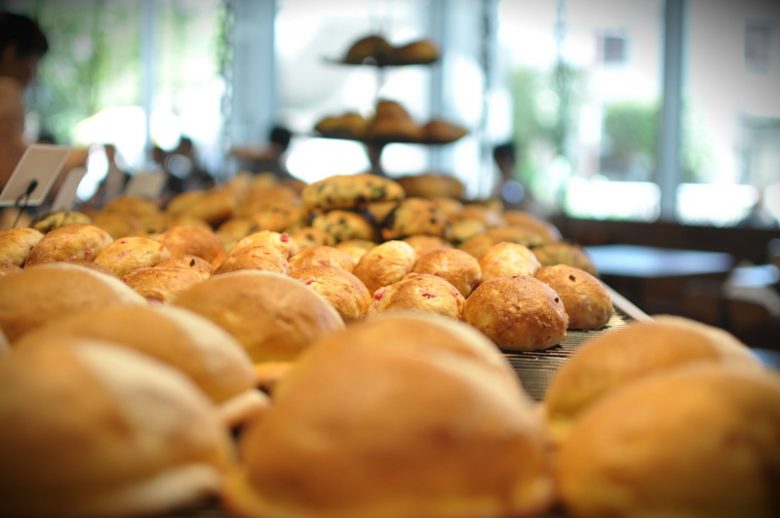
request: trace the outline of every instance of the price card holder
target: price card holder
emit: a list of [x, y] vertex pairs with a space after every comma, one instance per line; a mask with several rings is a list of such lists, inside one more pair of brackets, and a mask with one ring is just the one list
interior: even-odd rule
[[78, 186], [85, 175], [87, 171], [85, 167], [75, 167], [69, 171], [50, 209], [51, 212], [64, 211], [68, 211], [72, 209], [76, 197]]
[[70, 147], [44, 144], [33, 144], [28, 147], [0, 195], [0, 207], [14, 206], [23, 207], [38, 206], [42, 204], [54, 181], [65, 163], [70, 151]]
[[155, 199], [159, 198], [163, 191], [167, 180], [167, 173], [163, 171], [139, 171], [130, 178], [124, 193], [127, 196], [139, 197], [149, 199]]

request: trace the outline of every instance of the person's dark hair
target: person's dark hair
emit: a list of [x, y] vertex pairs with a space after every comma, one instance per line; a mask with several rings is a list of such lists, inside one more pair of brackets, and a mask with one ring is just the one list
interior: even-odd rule
[[515, 145], [511, 142], [507, 142], [495, 146], [493, 150], [493, 156], [496, 161], [505, 160], [515, 161]]
[[288, 129], [282, 126], [276, 125], [271, 129], [269, 138], [270, 142], [275, 143], [279, 145], [283, 151], [287, 149], [289, 145], [292, 138], [292, 132]]
[[49, 49], [49, 43], [43, 31], [36, 21], [26, 16], [4, 11], [0, 11], [0, 52], [11, 46], [15, 46], [18, 57], [43, 56]]

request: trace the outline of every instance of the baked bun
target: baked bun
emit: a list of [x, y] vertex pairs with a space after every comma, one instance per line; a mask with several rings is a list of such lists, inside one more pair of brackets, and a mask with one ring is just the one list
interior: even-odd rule
[[[63, 337], [78, 337], [113, 343], [127, 347], [151, 357], [176, 369], [188, 378], [214, 403], [229, 406], [232, 399], [236, 400], [256, 391], [253, 364], [241, 346], [224, 330], [198, 314], [173, 306], [126, 305], [86, 311], [65, 316], [26, 334], [14, 344], [14, 350], [21, 351], [26, 348], [49, 344], [55, 345]], [[229, 416], [234, 419], [246, 416]], [[248, 406], [247, 412], [254, 410]]]
[[443, 174], [425, 173], [417, 175], [400, 177], [397, 181], [402, 186], [409, 197], [419, 197], [431, 199], [446, 198], [452, 198], [459, 199], [463, 197], [464, 191], [464, 186], [456, 177]]
[[31, 250], [25, 262], [25, 266], [31, 266], [44, 263], [70, 261], [93, 261], [101, 251], [114, 241], [108, 233], [96, 226], [83, 224], [64, 226], [45, 234], [43, 238], [39, 240]]
[[386, 240], [398, 239], [412, 235], [421, 234], [441, 237], [445, 235], [448, 225], [447, 216], [430, 200], [422, 198], [407, 198], [402, 200], [390, 219], [386, 227], [382, 229], [382, 237]]
[[468, 297], [473, 290], [480, 283], [482, 278], [481, 269], [478, 261], [472, 256], [464, 251], [451, 248], [442, 248], [419, 256], [413, 270], [415, 272], [436, 275], [446, 280], [456, 288], [463, 297]]
[[462, 316], [464, 320], [488, 336], [502, 349], [517, 351], [527, 351], [545, 349], [561, 342], [566, 336], [568, 319], [561, 299], [549, 286], [530, 276], [518, 276], [514, 277], [501, 277], [485, 280], [476, 288], [466, 300]]
[[160, 268], [182, 268], [194, 270], [196, 272], [205, 279], [209, 277], [213, 271], [213, 267], [209, 262], [202, 258], [194, 255], [177, 255], [164, 260], [156, 264], [155, 267]]
[[333, 265], [313, 265], [294, 268], [290, 273], [290, 277], [299, 280], [322, 296], [334, 307], [345, 322], [360, 320], [367, 314], [371, 301], [371, 294], [361, 280], [347, 270]]
[[216, 231], [217, 236], [219, 237], [223, 245], [223, 249], [230, 250], [239, 241], [245, 237], [260, 230], [257, 224], [249, 217], [234, 217], [221, 224]]
[[526, 228], [539, 234], [544, 237], [546, 242], [551, 241], [560, 241], [562, 238], [560, 231], [551, 223], [525, 211], [513, 210], [506, 210], [503, 215], [508, 225], [517, 227]]
[[354, 269], [356, 261], [346, 252], [337, 248], [330, 246], [316, 246], [302, 250], [290, 258], [289, 263], [292, 271], [313, 266], [332, 266], [341, 268], [351, 273]]
[[162, 242], [147, 237], [125, 237], [114, 241], [101, 251], [94, 260], [95, 264], [105, 267], [119, 277], [126, 275], [138, 268], [153, 266], [166, 259], [170, 258], [171, 254]]
[[[411, 246], [415, 251], [417, 257], [420, 257], [431, 251], [445, 249], [451, 249], [454, 247], [443, 237], [418, 234], [401, 239]], [[422, 272], [426, 274], [430, 272]]]
[[23, 227], [25, 228], [12, 228], [0, 230], [0, 262], [13, 264], [21, 267], [24, 263], [33, 247], [45, 236], [35, 229]]
[[78, 517], [135, 516], [163, 514], [217, 495], [228, 464], [228, 439], [212, 405], [192, 383], [175, 370], [136, 352], [116, 345], [64, 338], [57, 343], [28, 348], [0, 359], [0, 422], [14, 424], [0, 428], [0, 515], [34, 517]]
[[285, 207], [292, 209], [299, 207], [301, 203], [300, 197], [295, 191], [288, 187], [275, 183], [268, 183], [260, 181], [255, 181], [248, 190], [244, 193], [239, 201], [234, 214], [239, 217], [251, 217], [263, 210], [268, 209], [281, 209]]
[[562, 264], [560, 265], [542, 267], [535, 273], [535, 277], [548, 285], [556, 291], [563, 301], [569, 320], [568, 329], [596, 330], [605, 327], [614, 313], [614, 309], [610, 295], [605, 286], [594, 276], [581, 269]]
[[123, 282], [149, 302], [169, 302], [179, 294], [208, 278], [191, 268], [154, 266], [136, 269], [122, 278]]
[[554, 241], [540, 244], [531, 248], [542, 266], [550, 266], [560, 264], [564, 264], [578, 268], [587, 272], [594, 276], [598, 276], [598, 271], [589, 254], [579, 245], [563, 241]]
[[350, 64], [361, 64], [365, 61], [370, 60], [378, 64], [387, 64], [388, 59], [391, 55], [393, 48], [391, 45], [383, 36], [373, 34], [361, 38], [352, 43], [344, 56], [343, 61]]
[[434, 275], [423, 273], [410, 273], [401, 280], [387, 286], [377, 289], [374, 293], [370, 311], [373, 313], [386, 311], [405, 310], [428, 312], [459, 319], [465, 302], [463, 295], [451, 284], [443, 278]]
[[144, 299], [129, 287], [116, 278], [79, 265], [62, 263], [35, 266], [11, 275], [0, 277], [0, 328], [11, 342], [17, 340], [21, 335], [54, 319], [75, 312], [128, 303], [145, 303]]
[[162, 243], [169, 251], [172, 257], [191, 255], [199, 257], [209, 262], [214, 267], [221, 262], [225, 255], [223, 244], [218, 235], [208, 228], [196, 226], [178, 226], [169, 229], [157, 237], [158, 241]]
[[430, 64], [438, 60], [440, 56], [439, 49], [436, 43], [429, 39], [420, 39], [398, 46], [393, 47], [390, 54], [390, 63], [396, 65]]
[[255, 363], [291, 361], [313, 341], [326, 334], [342, 328], [344, 324], [338, 313], [325, 299], [299, 281], [276, 273], [256, 271], [244, 271], [214, 276], [179, 295], [173, 302], [177, 305], [201, 314], [226, 330], [239, 341]]
[[313, 219], [311, 226], [324, 232], [336, 243], [353, 239], [371, 240], [375, 239], [376, 232], [373, 227], [366, 218], [361, 215], [354, 212], [343, 210], [333, 210], [316, 215]]
[[371, 202], [399, 200], [405, 196], [402, 187], [395, 181], [372, 174], [365, 173], [352, 175], [334, 175], [306, 186], [302, 192], [303, 206], [310, 210], [316, 209], [325, 211], [336, 209], [347, 209], [360, 208]]
[[359, 139], [364, 137], [368, 120], [360, 114], [356, 112], [347, 112], [340, 115], [331, 115], [323, 117], [315, 123], [314, 129], [323, 135], [328, 136], [336, 137], [355, 138]]
[[289, 263], [283, 254], [279, 249], [269, 245], [259, 245], [255, 246], [249, 246], [235, 247], [220, 264], [218, 268], [214, 271], [214, 275], [218, 275], [243, 270], [260, 270], [274, 272], [282, 274], [287, 274], [289, 270]]
[[90, 224], [92, 223], [91, 218], [82, 212], [72, 211], [61, 211], [57, 212], [45, 214], [35, 218], [29, 226], [45, 234], [51, 231], [64, 226]]
[[247, 236], [236, 243], [234, 247], [229, 250], [229, 253], [234, 253], [239, 251], [243, 248], [250, 248], [258, 246], [270, 246], [277, 249], [282, 255], [286, 259], [297, 253], [299, 248], [295, 240], [291, 238], [289, 234], [265, 230], [261, 230]]
[[298, 244], [301, 249], [319, 246], [333, 246], [336, 244], [333, 238], [323, 230], [307, 226], [308, 227], [303, 227], [291, 232], [289, 234], [294, 241]]
[[259, 210], [250, 217], [257, 225], [258, 229], [269, 230], [279, 232], [284, 232], [290, 229], [294, 229], [305, 225], [308, 219], [308, 212], [304, 208], [279, 202]]
[[436, 143], [448, 143], [456, 141], [464, 137], [468, 134], [468, 130], [464, 127], [453, 122], [437, 118], [432, 119], [423, 126], [424, 137], [427, 142]]
[[360, 259], [352, 272], [364, 283], [371, 293], [382, 287], [398, 281], [411, 272], [416, 261], [416, 255], [413, 248], [403, 241], [387, 241], [368, 250]]
[[403, 141], [420, 142], [424, 140], [425, 134], [424, 128], [415, 122], [403, 106], [395, 100], [380, 99], [377, 103], [374, 117], [369, 120], [365, 132], [365, 138], [378, 141]]
[[3, 276], [22, 271], [22, 268], [10, 262], [4, 261], [0, 261], [0, 276]]
[[611, 516], [776, 517], [780, 511], [777, 474], [780, 470], [780, 377], [774, 372], [711, 364], [690, 366], [650, 377], [621, 388], [588, 408], [575, 424], [557, 456], [557, 477], [562, 501], [571, 515], [585, 518]]
[[123, 237], [144, 235], [145, 231], [144, 227], [139, 219], [132, 215], [115, 212], [105, 212], [101, 211], [93, 216], [91, 224], [103, 229], [114, 239], [118, 239]]
[[352, 257], [356, 264], [367, 251], [377, 246], [377, 243], [368, 240], [352, 239], [354, 240], [349, 240], [336, 244], [335, 247], [345, 252]]
[[526, 275], [533, 276], [541, 266], [538, 260], [530, 249], [525, 246], [516, 243], [506, 242], [501, 242], [491, 246], [480, 255], [478, 259], [482, 274], [482, 279], [486, 280], [498, 277], [510, 277], [520, 275]]
[[243, 472], [228, 483], [227, 506], [245, 516], [377, 516], [474, 517], [525, 516], [544, 511], [552, 497], [541, 428], [530, 400], [506, 373], [507, 367], [481, 336], [455, 320], [443, 325], [407, 317], [361, 322], [316, 342], [276, 388], [273, 406], [239, 437]]
[[566, 435], [573, 421], [587, 408], [619, 387], [650, 375], [694, 362], [723, 363], [750, 367], [759, 365], [758, 361], [744, 344], [725, 331], [681, 317], [662, 316], [650, 321], [637, 321], [596, 336], [586, 341], [555, 374], [548, 387], [544, 401], [549, 426], [554, 440], [559, 440]]

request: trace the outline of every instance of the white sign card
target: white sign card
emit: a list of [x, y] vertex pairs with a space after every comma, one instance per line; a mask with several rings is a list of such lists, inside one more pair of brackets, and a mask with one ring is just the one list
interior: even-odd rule
[[87, 171], [85, 167], [75, 167], [68, 172], [64, 181], [58, 192], [54, 201], [50, 209], [51, 212], [64, 211], [68, 211], [72, 209], [76, 196], [78, 186], [85, 175]]
[[42, 204], [54, 181], [63, 167], [70, 151], [70, 147], [45, 144], [33, 144], [28, 147], [17, 165], [8, 182], [0, 194], [0, 206], [13, 206], [22, 201], [24, 206], [38, 206]]
[[155, 199], [159, 198], [163, 191], [167, 180], [167, 173], [163, 171], [140, 171], [133, 175], [129, 180], [124, 194], [128, 196], [132, 196], [150, 199]]

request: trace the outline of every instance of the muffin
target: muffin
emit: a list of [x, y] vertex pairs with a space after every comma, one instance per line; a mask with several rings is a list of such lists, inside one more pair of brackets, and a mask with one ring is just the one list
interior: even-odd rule
[[476, 288], [466, 300], [462, 317], [467, 322], [489, 337], [502, 349], [513, 351], [528, 351], [546, 349], [561, 342], [566, 336], [568, 319], [561, 299], [549, 286], [530, 276], [518, 276], [514, 277], [501, 277], [485, 280]]

